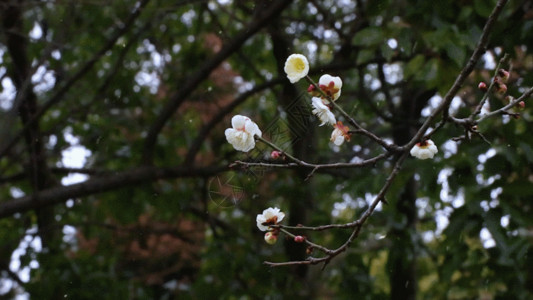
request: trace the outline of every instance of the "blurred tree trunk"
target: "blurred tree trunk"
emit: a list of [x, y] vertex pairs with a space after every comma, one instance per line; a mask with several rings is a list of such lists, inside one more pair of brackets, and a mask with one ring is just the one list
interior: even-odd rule
[[[286, 149], [293, 152], [293, 155], [305, 161], [312, 161], [315, 157], [314, 137], [315, 133], [313, 126], [309, 126], [311, 121], [310, 114], [309, 105], [306, 103], [307, 99], [305, 94], [299, 93], [295, 86], [286, 80], [278, 97], [278, 101], [287, 114], [288, 125], [290, 133], [291, 149]], [[307, 219], [307, 214], [312, 204], [312, 189], [309, 188], [309, 184], [302, 184], [307, 177], [309, 171], [304, 169], [299, 169], [294, 171], [295, 175], [294, 179], [290, 182], [293, 186], [291, 187], [292, 193], [288, 195], [286, 200], [290, 203], [289, 220], [289, 225], [305, 224]], [[284, 70], [284, 64], [286, 59], [291, 53], [292, 44], [283, 36], [283, 29], [278, 18], [272, 22], [269, 28], [269, 33], [271, 37], [273, 46], [273, 52], [277, 62], [277, 71], [279, 77], [286, 77]], [[290, 260], [305, 260], [306, 254], [306, 245], [287, 240], [285, 250]], [[292, 271], [300, 278], [305, 278], [309, 267], [305, 265], [297, 265], [292, 267]]]
[[[37, 104], [37, 98], [33, 90], [32, 81], [31, 77], [32, 73], [27, 51], [27, 37], [23, 30], [23, 24], [21, 6], [22, 8], [22, 1], [8, 4], [3, 3], [2, 10], [3, 27], [5, 34], [7, 48], [12, 61], [11, 78], [13, 78], [17, 91], [16, 97], [12, 109], [18, 113], [21, 120], [22, 126], [27, 126], [32, 120], [38, 109]], [[46, 157], [43, 145], [43, 140], [38, 121], [33, 121], [24, 133], [24, 137], [29, 155], [26, 168], [28, 179], [35, 193], [50, 187], [54, 182], [48, 169], [46, 162]], [[42, 240], [43, 247], [49, 248], [53, 237], [52, 225], [54, 221], [53, 206], [37, 209], [36, 211], [40, 236]]]
[[[394, 213], [393, 226], [388, 235], [392, 243], [390, 250], [387, 264], [387, 268], [389, 272], [390, 292], [390, 299], [416, 299], [417, 284], [416, 269], [416, 261], [417, 257], [416, 246], [417, 235], [416, 228], [417, 220], [416, 197], [416, 182], [413, 175], [406, 182], [405, 186], [402, 192], [398, 197], [394, 205]], [[402, 96], [402, 100], [397, 110], [394, 111], [394, 119], [397, 120], [393, 127], [393, 139], [395, 144], [400, 145], [406, 144], [413, 136], [417, 128], [412, 126], [418, 120], [421, 111], [431, 97], [435, 94], [434, 90], [419, 92], [414, 92], [406, 87]]]

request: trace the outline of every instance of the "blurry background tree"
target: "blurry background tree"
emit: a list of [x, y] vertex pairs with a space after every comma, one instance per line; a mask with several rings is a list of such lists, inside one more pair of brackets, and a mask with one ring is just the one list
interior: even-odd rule
[[[454, 139], [464, 134], [464, 128], [448, 124], [432, 137], [440, 150], [435, 160], [421, 161], [409, 157], [387, 195], [388, 205], [379, 206], [349, 249], [326, 265], [269, 268], [262, 261], [305, 260], [306, 247], [288, 240], [269, 246], [255, 225], [255, 216], [268, 206], [278, 206], [288, 214], [286, 224], [320, 225], [353, 221], [363, 213], [381, 188], [393, 164], [394, 157], [365, 168], [320, 170], [307, 180], [310, 169], [228, 168], [234, 160], [269, 161], [270, 149], [263, 143], [247, 154], [233, 150], [223, 135], [235, 113], [250, 116], [271, 140], [299, 158], [313, 162], [352, 162], [371, 157], [383, 149], [359, 134], [339, 148], [329, 143], [330, 128], [320, 127], [309, 106], [306, 83], [290, 84], [282, 71], [286, 56], [302, 52], [310, 59], [312, 77], [326, 72], [341, 77], [345, 83], [338, 104], [361, 124], [379, 136], [399, 145], [406, 144], [451, 86], [472, 53], [488, 17], [495, 6], [496, 0], [432, 1], [413, 0], [303, 1], [272, 0], [252, 1], [176, 1], [154, 0], [130, 1], [29, 1], [2, 0], [0, 52], [0, 296], [7, 299], [23, 294], [35, 299], [264, 299], [294, 298], [311, 299], [531, 299], [533, 292], [533, 187], [533, 135], [529, 129], [533, 120], [529, 101], [519, 115], [504, 115], [484, 121], [478, 128], [485, 138]], [[451, 114], [466, 118], [484, 95], [476, 86], [481, 80], [489, 83], [500, 58], [507, 53], [511, 60], [503, 66], [511, 71], [507, 94], [517, 97], [533, 85], [533, 6], [530, 0], [508, 2], [491, 32], [487, 50], [451, 104]], [[309, 238], [334, 248], [344, 243], [351, 232], [340, 229], [308, 234]], [[504, 98], [492, 95], [489, 101], [491, 111], [504, 106]]]

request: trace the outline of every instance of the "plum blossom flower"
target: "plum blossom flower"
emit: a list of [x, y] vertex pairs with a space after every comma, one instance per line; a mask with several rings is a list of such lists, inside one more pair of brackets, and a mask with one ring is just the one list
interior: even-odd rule
[[341, 78], [339, 77], [332, 76], [328, 74], [325, 74], [320, 77], [319, 82], [318, 84], [321, 90], [332, 99], [335, 101], [339, 98], [341, 94], [342, 82]]
[[291, 54], [287, 59], [285, 63], [284, 70], [287, 76], [291, 83], [295, 83], [301, 79], [307, 76], [309, 69], [309, 64], [307, 59], [304, 55], [300, 54]]
[[410, 151], [410, 154], [415, 157], [422, 160], [426, 159], [433, 158], [436, 153], [438, 153], [438, 149], [437, 148], [432, 140], [428, 140], [417, 143]]
[[225, 130], [226, 139], [236, 150], [245, 152], [249, 151], [255, 147], [255, 142], [254, 135], [261, 137], [262, 133], [257, 124], [253, 122], [250, 118], [240, 115], [235, 115], [232, 119], [232, 127]]
[[332, 142], [336, 145], [339, 146], [343, 144], [345, 140], [349, 141], [350, 139], [349, 127], [348, 126], [344, 126], [342, 122], [338, 121], [334, 126], [335, 129], [332, 133], [330, 140]]
[[279, 208], [274, 208], [270, 207], [270, 208], [265, 209], [262, 214], [258, 214], [256, 218], [257, 227], [262, 231], [269, 231], [269, 225], [275, 225], [282, 221], [285, 216], [286, 215], [282, 212], [281, 212]]
[[320, 120], [322, 123], [318, 126], [322, 126], [327, 123], [333, 125], [337, 124], [336, 123], [336, 119], [334, 115], [331, 111], [328, 106], [325, 105], [321, 99], [317, 97], [313, 97], [312, 100], [312, 105], [314, 108], [311, 112], [316, 115]]

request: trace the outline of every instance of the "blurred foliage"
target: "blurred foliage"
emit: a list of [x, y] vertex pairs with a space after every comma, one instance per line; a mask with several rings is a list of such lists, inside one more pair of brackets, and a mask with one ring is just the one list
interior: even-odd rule
[[[57, 233], [51, 247], [39, 250], [39, 234], [35, 212], [20, 213], [0, 220], [0, 290], [6, 299], [25, 292], [33, 299], [378, 299], [395, 298], [391, 293], [393, 245], [399, 245], [391, 232], [404, 231], [415, 256], [398, 258], [402, 262], [416, 261], [416, 299], [530, 299], [533, 294], [533, 255], [532, 182], [533, 144], [531, 108], [528, 100], [518, 119], [502, 115], [479, 124], [479, 130], [491, 144], [477, 137], [456, 142], [451, 139], [463, 135], [464, 130], [449, 123], [432, 138], [439, 147], [439, 155], [431, 161], [408, 159], [387, 195], [388, 205], [379, 206], [349, 249], [325, 266], [309, 266], [303, 276], [293, 267], [269, 268], [262, 261], [288, 261], [288, 249], [299, 246], [282, 237], [275, 246], [266, 245], [254, 217], [267, 207], [278, 206], [289, 215], [304, 213], [290, 210], [295, 200], [305, 204], [307, 226], [354, 221], [364, 212], [391, 170], [391, 159], [366, 168], [318, 173], [305, 182], [294, 170], [253, 168], [208, 176], [162, 179], [94, 194], [54, 206], [54, 225], [44, 229]], [[276, 67], [284, 64], [273, 56], [272, 29], [289, 43], [289, 53], [304, 53], [309, 59], [313, 79], [325, 72], [342, 77], [344, 84], [339, 104], [361, 124], [379, 136], [392, 141], [395, 128], [405, 128], [409, 138], [450, 87], [471, 54], [496, 1], [425, 1], [420, 0], [296, 1], [239, 48], [192, 91], [159, 135], [153, 165], [164, 167], [226, 165], [236, 160], [269, 160], [269, 149], [263, 145], [247, 154], [234, 151], [222, 134], [234, 113], [250, 116], [270, 139], [292, 150], [294, 139], [312, 138], [315, 142], [306, 149], [320, 162], [353, 161], [383, 153], [381, 147], [358, 135], [338, 149], [329, 142], [330, 128], [318, 128], [307, 135], [296, 136], [281, 102], [286, 81]], [[139, 4], [135, 1], [28, 1], [20, 2], [28, 58], [35, 73], [41, 68], [49, 77], [34, 75], [34, 90], [41, 107], [93, 58], [96, 63], [39, 119], [47, 164], [58, 184], [64, 177], [64, 151], [78, 145], [90, 151], [84, 166], [90, 178], [126, 171], [140, 165], [146, 133], [166, 104], [202, 66], [249, 26], [269, 1], [149, 1], [139, 16], [105, 53], [98, 55]], [[457, 96], [450, 110], [458, 117], [467, 117], [483, 96], [476, 83], [491, 80], [496, 62], [507, 52], [512, 59], [504, 67], [511, 70], [508, 94], [517, 97], [533, 84], [532, 28], [533, 8], [528, 0], [508, 2], [491, 35], [488, 50]], [[4, 200], [34, 193], [25, 171], [30, 158], [22, 141], [0, 160], [1, 179], [0, 194]], [[253, 94], [211, 126], [192, 162], [185, 157], [203, 127], [242, 93], [267, 82], [270, 86]], [[411, 177], [416, 181], [416, 223], [411, 229], [396, 205]], [[333, 249], [343, 244], [351, 232], [344, 230], [305, 233], [311, 240]], [[12, 61], [4, 42], [0, 40], [0, 71], [2, 91], [9, 88]], [[402, 102], [415, 110], [417, 96], [428, 91], [435, 97], [423, 99], [421, 114], [407, 117], [400, 113]], [[19, 119], [1, 130], [10, 138], [23, 127]], [[296, 83], [297, 101], [308, 102], [305, 83]], [[13, 96], [3, 96], [1, 115], [7, 117]], [[503, 106], [503, 97], [491, 95], [491, 109]], [[11, 270], [29, 273], [17, 284]], [[295, 193], [308, 195], [308, 199], [292, 199]], [[318, 123], [309, 115], [312, 127]]]

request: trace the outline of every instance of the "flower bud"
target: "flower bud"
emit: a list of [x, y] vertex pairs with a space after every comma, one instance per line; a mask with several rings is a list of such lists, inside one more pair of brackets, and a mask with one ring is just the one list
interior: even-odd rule
[[305, 237], [303, 236], [297, 235], [299, 236], [295, 236], [294, 238], [294, 241], [298, 243], [301, 243], [305, 241]]
[[504, 69], [499, 69], [497, 74], [501, 79], [503, 82], [507, 82], [507, 80], [508, 80], [510, 76], [509, 72]]
[[518, 106], [520, 109], [524, 109], [525, 107], [525, 102], [524, 101], [520, 101], [519, 103], [518, 101]]
[[478, 89], [484, 92], [487, 91], [487, 86], [485, 82], [480, 82], [478, 85]]
[[272, 159], [277, 159], [282, 155], [280, 151], [279, 151], [273, 150], [275, 151], [272, 151], [270, 155]]
[[502, 95], [506, 93], [507, 91], [507, 87], [504, 83], [496, 82], [496, 89], [497, 93], [501, 94]]
[[267, 243], [271, 245], [275, 244], [277, 242], [278, 236], [272, 232], [268, 231], [270, 232], [266, 232], [264, 238]]
[[315, 86], [312, 84], [310, 84], [307, 90], [308, 93], [312, 93], [315, 89]]

